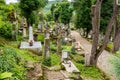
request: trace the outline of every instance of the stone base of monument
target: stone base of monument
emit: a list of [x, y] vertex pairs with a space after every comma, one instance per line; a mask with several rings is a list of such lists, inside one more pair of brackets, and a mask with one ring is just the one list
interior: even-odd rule
[[31, 46], [30, 47], [29, 42], [21, 42], [20, 47], [20, 49], [27, 49], [39, 55], [42, 55], [41, 50], [42, 52], [42, 47], [41, 42], [33, 42], [33, 45]]

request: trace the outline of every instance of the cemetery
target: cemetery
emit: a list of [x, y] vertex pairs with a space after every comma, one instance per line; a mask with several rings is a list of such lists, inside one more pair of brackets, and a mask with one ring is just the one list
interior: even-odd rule
[[120, 80], [120, 29], [119, 25], [120, 21], [120, 13], [119, 9], [120, 7], [120, 0], [16, 0], [0, 0], [0, 80]]

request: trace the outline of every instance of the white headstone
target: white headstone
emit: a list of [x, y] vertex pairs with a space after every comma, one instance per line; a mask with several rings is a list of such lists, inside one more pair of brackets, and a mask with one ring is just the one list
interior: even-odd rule
[[62, 51], [62, 59], [68, 58], [68, 51]]
[[45, 37], [46, 37], [48, 40], [50, 36], [49, 32], [48, 34], [47, 32]]
[[34, 41], [33, 38], [33, 30], [31, 26], [29, 28], [29, 42], [30, 40]]

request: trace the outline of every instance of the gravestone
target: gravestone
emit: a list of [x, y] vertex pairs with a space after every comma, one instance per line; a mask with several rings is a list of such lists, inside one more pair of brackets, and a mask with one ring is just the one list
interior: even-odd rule
[[61, 50], [62, 43], [61, 34], [58, 35], [57, 44], [57, 48], [58, 46], [57, 50], [57, 54], [61, 56], [61, 52], [62, 48]]
[[65, 63], [67, 63], [68, 57], [69, 56], [68, 51], [64, 50], [63, 49], [62, 54], [61, 61], [65, 61]]
[[16, 40], [16, 22], [14, 20], [12, 28], [12, 39], [15, 40]]
[[26, 38], [27, 36], [26, 32], [26, 28], [24, 26], [23, 29], [23, 38]]
[[33, 37], [34, 35], [34, 41], [38, 41], [38, 34], [34, 34]]
[[85, 54], [85, 66], [89, 66], [90, 64], [90, 58], [91, 54], [87, 52]]
[[38, 29], [41, 33], [42, 31], [42, 24], [39, 24], [38, 27]]
[[33, 36], [33, 30], [31, 25], [29, 28], [29, 41], [31, 41], [31, 39], [34, 43]]
[[44, 45], [44, 58], [49, 58], [50, 56], [50, 38], [49, 40], [50, 35], [47, 31], [45, 34]]
[[50, 43], [49, 38], [45, 38], [44, 43], [44, 58], [49, 58], [50, 56]]

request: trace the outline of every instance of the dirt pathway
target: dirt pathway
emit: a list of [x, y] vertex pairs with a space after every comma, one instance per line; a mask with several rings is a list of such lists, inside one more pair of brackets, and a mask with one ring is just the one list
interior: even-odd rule
[[65, 76], [59, 71], [49, 71], [47, 70], [43, 73], [45, 73], [47, 80], [65, 80]]
[[[111, 64], [110, 63], [109, 58], [113, 56], [113, 55], [108, 52], [104, 50], [100, 57], [99, 58], [97, 64], [98, 68], [100, 69], [105, 73], [113, 80], [117, 80], [114, 73], [111, 71], [113, 68]], [[80, 42], [81, 46], [85, 51], [86, 52], [91, 53], [92, 44], [82, 37], [80, 35], [77, 31], [71, 31], [71, 34], [72, 36], [75, 40]]]

